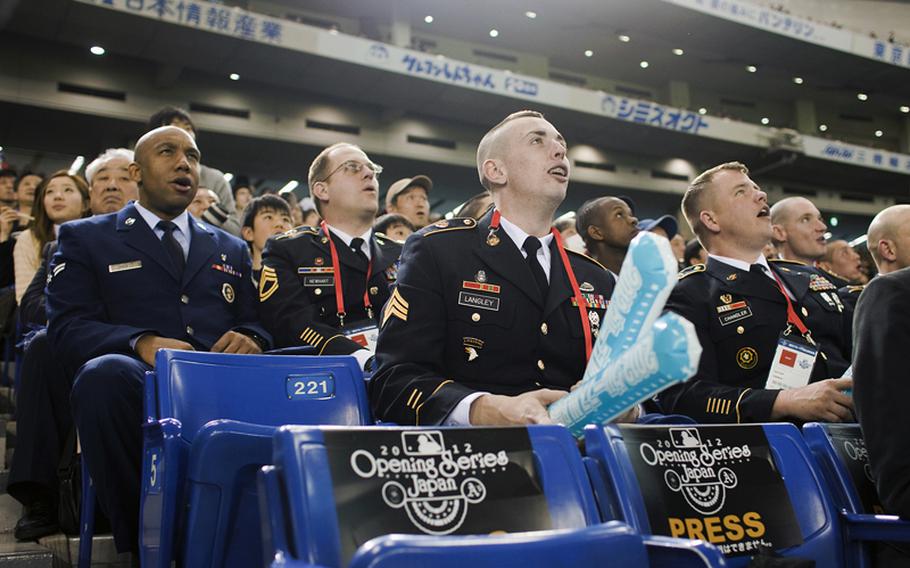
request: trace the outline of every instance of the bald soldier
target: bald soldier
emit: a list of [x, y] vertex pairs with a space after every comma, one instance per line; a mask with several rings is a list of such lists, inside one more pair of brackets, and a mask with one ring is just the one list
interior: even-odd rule
[[111, 521], [116, 546], [119, 552], [137, 551], [142, 439], [141, 435], [143, 375], [154, 367], [156, 350], [166, 348], [232, 353], [259, 353], [270, 345], [269, 336], [258, 323], [256, 293], [250, 278], [251, 260], [245, 243], [221, 230], [191, 219], [186, 210], [198, 189], [200, 152], [191, 136], [179, 128], [167, 126], [150, 131], [139, 139], [128, 174], [139, 185], [139, 199], [119, 211], [61, 225], [48, 288], [49, 336], [55, 350], [74, 382], [70, 399], [83, 453], [101, 506]]
[[582, 375], [614, 284], [606, 270], [591, 258], [565, 249], [552, 226], [555, 211], [566, 196], [570, 170], [565, 138], [538, 112], [524, 111], [512, 114], [490, 130], [477, 147], [477, 165], [480, 182], [492, 195], [495, 207], [478, 221], [471, 218], [457, 218], [436, 222], [411, 236], [404, 247], [397, 286], [383, 311], [377, 353], [379, 367], [370, 384], [371, 403], [375, 418], [400, 424], [503, 425], [551, 422], [545, 407], [563, 396]]
[[803, 197], [791, 197], [780, 200], [770, 208], [772, 231], [772, 241], [778, 251], [780, 258], [801, 263], [810, 266], [814, 266], [816, 262], [824, 256], [826, 241], [824, 235], [827, 229], [820, 212], [811, 201]]

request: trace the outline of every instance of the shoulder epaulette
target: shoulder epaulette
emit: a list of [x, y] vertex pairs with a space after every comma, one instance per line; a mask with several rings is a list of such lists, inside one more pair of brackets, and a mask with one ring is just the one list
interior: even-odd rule
[[692, 265], [684, 269], [678, 273], [678, 279], [681, 280], [693, 274], [703, 272], [707, 269], [705, 264], [695, 264], [697, 265]]
[[454, 218], [450, 219], [444, 219], [431, 224], [420, 230], [424, 237], [445, 232], [456, 230], [473, 229], [477, 223], [475, 219], [471, 218]]
[[604, 270], [608, 272], [610, 271], [605, 266], [595, 259], [585, 254], [566, 248], [565, 247], [566, 252], [570, 253], [583, 258], [595, 264]]
[[856, 293], [860, 293], [864, 290], [865, 286], [866, 285], [850, 285], [845, 288], [847, 288], [847, 292], [851, 294]]
[[294, 237], [305, 234], [318, 235], [318, 228], [314, 227], [304, 226], [300, 226], [291, 229], [274, 237], [274, 240], [280, 240]]
[[381, 245], [385, 244], [385, 240], [386, 241], [400, 245], [404, 245], [404, 241], [394, 239], [385, 234], [381, 232], [375, 232], [374, 235], [376, 238], [378, 244]]
[[769, 258], [767, 262], [794, 264], [804, 266], [810, 266], [803, 262], [789, 259], [775, 258]]

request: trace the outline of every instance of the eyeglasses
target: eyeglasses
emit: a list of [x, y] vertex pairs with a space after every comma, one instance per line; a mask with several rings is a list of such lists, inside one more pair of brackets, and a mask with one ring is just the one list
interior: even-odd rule
[[346, 174], [355, 175], [361, 173], [364, 167], [368, 168], [377, 176], [384, 170], [380, 165], [370, 162], [365, 163], [353, 160], [349, 160], [341, 164], [321, 180], [316, 181], [325, 182], [334, 174], [343, 169]]

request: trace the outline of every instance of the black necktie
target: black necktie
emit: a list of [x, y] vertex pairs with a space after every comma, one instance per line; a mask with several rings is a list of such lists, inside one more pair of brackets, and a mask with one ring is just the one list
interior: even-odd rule
[[537, 258], [537, 250], [541, 247], [541, 243], [539, 239], [530, 235], [525, 241], [522, 247], [527, 254], [527, 262], [533, 276], [541, 293], [542, 297], [546, 298], [549, 286], [547, 278], [541, 265]]
[[351, 250], [361, 259], [364, 265], [368, 264], [369, 260], [364, 251], [362, 247], [365, 241], [361, 237], [351, 239], [350, 246]]
[[157, 225], [164, 233], [162, 240], [169, 255], [177, 270], [178, 277], [182, 277], [186, 261], [182, 247], [175, 238], [174, 232], [177, 228], [176, 224], [171, 221], [165, 221], [161, 220]]

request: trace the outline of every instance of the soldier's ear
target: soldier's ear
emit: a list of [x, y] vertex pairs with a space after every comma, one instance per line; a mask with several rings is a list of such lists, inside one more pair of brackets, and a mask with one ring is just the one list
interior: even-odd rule
[[713, 211], [709, 210], [704, 210], [699, 213], [699, 219], [704, 226], [712, 233], [720, 233], [720, 227], [718, 223], [715, 215]]
[[326, 183], [320, 181], [313, 184], [311, 188], [311, 194], [314, 199], [318, 199], [325, 202], [329, 201], [329, 197], [327, 185]]
[[508, 175], [504, 164], [501, 160], [491, 158], [484, 161], [482, 165], [481, 169], [485, 178], [490, 181], [492, 185], [497, 186], [505, 185], [508, 179]]
[[785, 229], [780, 225], [776, 224], [772, 224], [772, 237], [774, 241], [781, 243], [785, 242], [787, 239], [787, 234]]
[[132, 181], [138, 184], [141, 184], [141, 169], [138, 163], [134, 161], [129, 164], [128, 169], [129, 176]]
[[592, 225], [588, 225], [586, 229], [586, 234], [592, 238], [592, 239], [600, 241], [604, 240], [603, 234], [599, 227]]
[[891, 262], [895, 261], [897, 256], [893, 241], [886, 239], [881, 239], [876, 245], [878, 249], [879, 254], [882, 258]]

